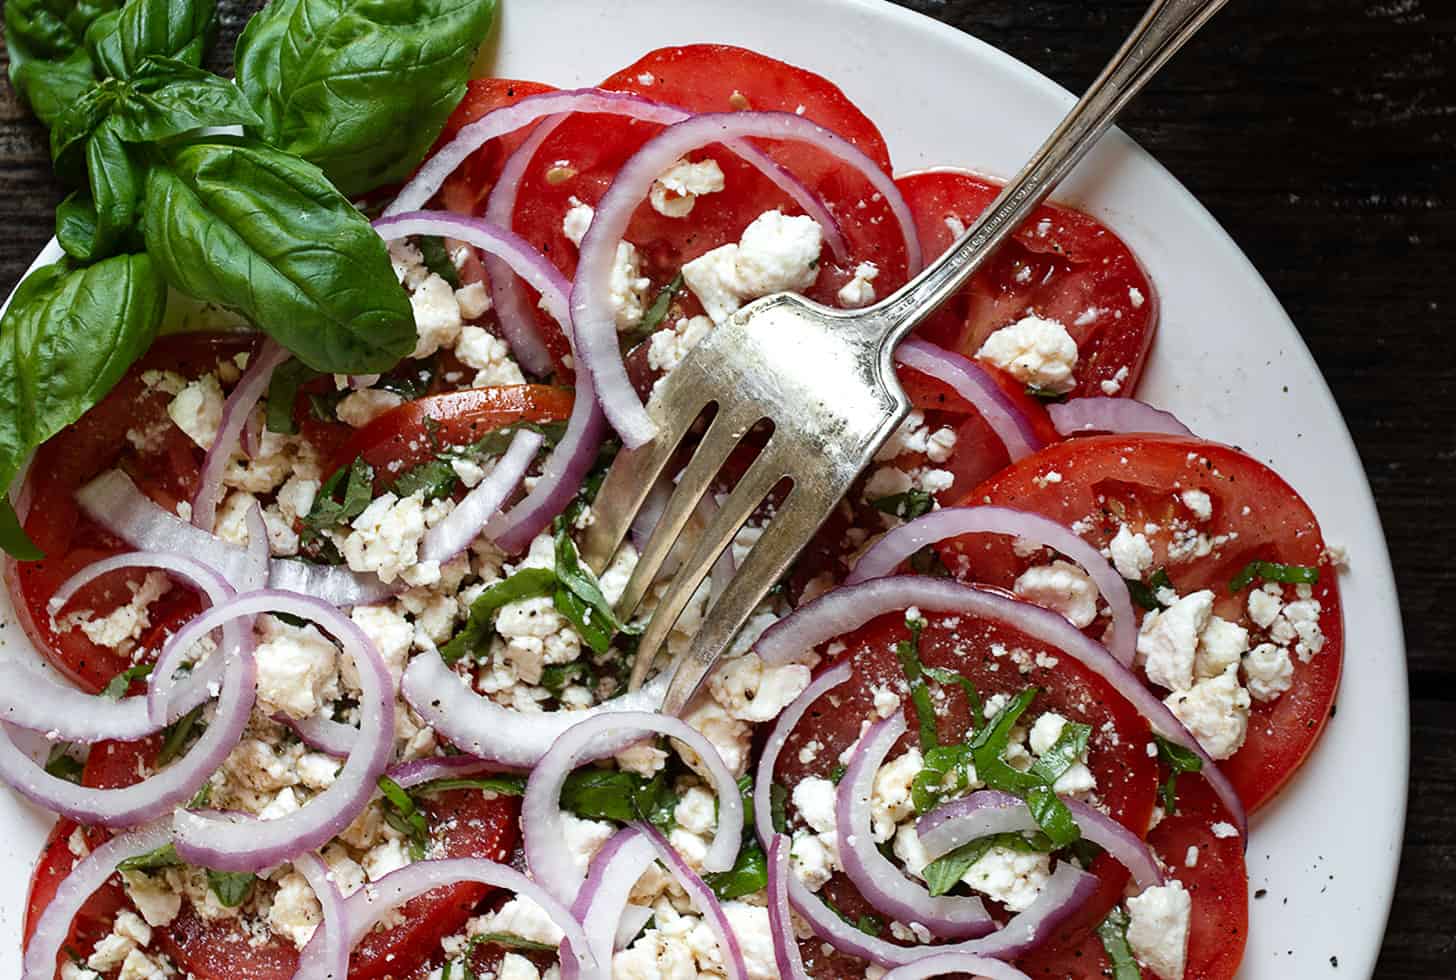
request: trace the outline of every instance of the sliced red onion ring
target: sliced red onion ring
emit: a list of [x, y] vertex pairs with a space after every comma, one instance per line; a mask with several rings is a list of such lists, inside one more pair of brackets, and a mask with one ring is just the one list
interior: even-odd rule
[[350, 949], [348, 938], [346, 902], [327, 865], [314, 853], [307, 853], [296, 856], [292, 863], [294, 869], [306, 879], [320, 904], [322, 916], [314, 936], [302, 952], [293, 980], [343, 980], [347, 977]]
[[[685, 121], [694, 115], [686, 110], [651, 101], [635, 94], [588, 88], [541, 93], [495, 110], [462, 128], [452, 141], [427, 160], [385, 211], [386, 217], [424, 208], [458, 167], [483, 144], [550, 116], [574, 113], [617, 115], [668, 126]], [[811, 190], [752, 143], [731, 137], [704, 142], [725, 142], [734, 153], [758, 169], [822, 226], [826, 240], [841, 260], [849, 254], [838, 220]], [[530, 156], [516, 168], [508, 164], [495, 186], [509, 188], [498, 202], [488, 202], [487, 216], [498, 225], [509, 228], [522, 175], [550, 128], [540, 125], [518, 154], [530, 148]], [[907, 207], [896, 209], [896, 215], [906, 231], [912, 274], [920, 269], [918, 235]], [[817, 137], [809, 140], [858, 167], [869, 158], [837, 136], [827, 146]], [[897, 199], [904, 204], [893, 183], [875, 166], [874, 186], [894, 205]], [[676, 156], [666, 161], [654, 175], [654, 179], [675, 162]], [[857, 157], [843, 151], [846, 145]], [[793, 135], [778, 138], [804, 139]]]
[[384, 774], [402, 788], [407, 789], [437, 780], [467, 778], [472, 776], [503, 773], [504, 769], [498, 764], [466, 755], [426, 757], [395, 765]]
[[[1058, 866], [1034, 903], [1009, 921], [1004, 928], [983, 938], [939, 946], [903, 947], [870, 936], [842, 919], [792, 874], [785, 874], [790, 904], [810, 923], [816, 934], [841, 951], [890, 968], [948, 951], [1004, 958], [1017, 956], [1045, 940], [1076, 906], [1089, 899], [1099, 886], [1096, 878], [1064, 862]], [[853, 676], [850, 662], [842, 661], [821, 674], [780, 715], [765, 742], [755, 776], [754, 803], [755, 830], [764, 846], [771, 847], [776, 834], [773, 827], [771, 799], [775, 764], [789, 736], [815, 701]]]
[[57, 961], [69, 941], [72, 923], [84, 905], [116, 872], [117, 865], [127, 859], [151, 852], [166, 844], [171, 830], [165, 822], [159, 822], [117, 836], [98, 847], [76, 864], [70, 873], [62, 880], [37, 921], [24, 952], [21, 980], [54, 980], [58, 974]]
[[1091, 433], [1154, 433], [1193, 437], [1194, 433], [1172, 414], [1143, 402], [1128, 398], [1096, 397], [1083, 397], [1047, 406], [1051, 421], [1059, 433], [1066, 436]]
[[1194, 736], [1142, 681], [1100, 644], [1086, 636], [1059, 615], [1038, 606], [954, 582], [914, 575], [885, 577], [838, 589], [807, 603], [769, 628], [759, 639], [754, 648], [766, 664], [783, 664], [831, 639], [858, 628], [875, 617], [914, 606], [924, 611], [968, 614], [998, 621], [1064, 652], [1105, 679], [1147, 719], [1155, 732], [1195, 753], [1203, 761], [1202, 773], [1229, 811], [1235, 825], [1246, 840], [1247, 814], [1234, 788]]
[[514, 769], [528, 769], [535, 766], [563, 733], [586, 719], [612, 713], [657, 711], [663, 702], [668, 679], [665, 673], [657, 675], [636, 692], [624, 694], [588, 709], [541, 712], [517, 712], [473, 691], [462, 676], [454, 672], [438, 655], [422, 654], [411, 659], [402, 676], [401, 693], [409, 705], [434, 729], [468, 754]]
[[[571, 955], [562, 957], [563, 980], [592, 975], [598, 966], [582, 927], [569, 909], [539, 885], [519, 872], [505, 865], [481, 858], [454, 858], [414, 862], [362, 887], [344, 900], [347, 948], [351, 949], [396, 907], [436, 888], [462, 882], [472, 882], [511, 891], [537, 904], [563, 933], [571, 948]], [[322, 960], [323, 952], [313, 952], [314, 945], [323, 946], [325, 942], [321, 929], [304, 949], [300, 961], [310, 963]]]
[[[221, 540], [159, 506], [138, 489], [129, 476], [119, 470], [108, 470], [77, 491], [75, 497], [83, 512], [137, 550], [190, 555], [217, 570], [229, 583], [246, 585], [256, 577], [256, 557], [246, 549]], [[292, 559], [273, 559], [268, 564], [268, 587], [313, 596], [340, 607], [378, 602], [398, 592], [403, 584], [386, 585], [371, 575], [360, 575], [343, 566], [319, 565]]]
[[[156, 818], [188, 800], [221, 765], [241, 737], [249, 719], [255, 696], [256, 667], [251, 635], [240, 630], [239, 646], [218, 651], [225, 666], [215, 712], [202, 735], [181, 758], [139, 783], [127, 787], [104, 789], [80, 786], [50, 774], [13, 741], [18, 729], [0, 725], [0, 779], [34, 802], [83, 823], [111, 827], [131, 827]], [[213, 619], [206, 630], [193, 633], [188, 645], [224, 624]], [[194, 624], [237, 601], [231, 600], [205, 612]]]
[[264, 519], [261, 505], [255, 500], [245, 515], [245, 526], [249, 537], [245, 550], [249, 560], [247, 573], [243, 582], [235, 583], [238, 591], [254, 591], [267, 587], [270, 570], [271, 547], [266, 523]]
[[782, 980], [810, 980], [802, 960], [789, 906], [788, 893], [790, 839], [785, 835], [775, 833], [767, 849], [768, 877], [767, 883], [768, 910], [776, 963]]
[[[651, 842], [634, 827], [626, 827], [614, 834], [592, 858], [585, 881], [570, 911], [581, 922], [598, 964], [604, 966], [603, 979], [610, 980], [612, 952], [630, 942], [640, 928], [641, 920], [633, 928], [625, 923], [629, 897], [638, 880], [656, 859], [657, 851]], [[652, 910], [642, 909], [650, 916]]]
[[991, 533], [1011, 536], [1055, 550], [1081, 565], [1091, 578], [1112, 611], [1113, 635], [1109, 648], [1121, 663], [1130, 667], [1134, 662], [1137, 632], [1135, 615], [1126, 583], [1099, 551], [1063, 525], [1037, 514], [999, 506], [985, 505], [947, 508], [931, 512], [889, 531], [859, 558], [844, 584], [851, 585], [891, 574], [921, 548], [970, 533]]
[[986, 371], [965, 356], [912, 337], [901, 343], [895, 352], [895, 358], [899, 363], [945, 383], [975, 408], [1004, 444], [1013, 463], [1042, 448], [1043, 443], [1030, 422]]
[[369, 801], [392, 755], [395, 709], [391, 675], [376, 647], [354, 622], [327, 603], [314, 598], [271, 589], [244, 595], [197, 617], [174, 636], [172, 643], [190, 643], [230, 619], [251, 617], [266, 613], [281, 613], [312, 621], [336, 640], [357, 669], [361, 691], [359, 735], [335, 781], [301, 808], [280, 818], [266, 821], [235, 814], [178, 811], [173, 817], [178, 855], [190, 863], [224, 871], [257, 872], [321, 846], [347, 827]]
[[346, 757], [356, 744], [361, 733], [357, 726], [338, 722], [319, 713], [299, 720], [281, 713], [274, 716], [275, 721], [291, 729], [309, 749], [340, 758]]
[[830, 153], [866, 177], [885, 199], [902, 227], [911, 275], [920, 270], [921, 258], [915, 222], [904, 199], [894, 183], [865, 153], [844, 139], [805, 118], [789, 113], [743, 111], [700, 115], [667, 127], [624, 163], [602, 199], [582, 241], [571, 303], [578, 358], [593, 374], [604, 411], [627, 448], [638, 448], [654, 436], [656, 428], [628, 379], [609, 298], [616, 252], [634, 213], [660, 174], [682, 156], [709, 144], [759, 138], [806, 142]]
[[604, 713], [581, 721], [563, 732], [531, 772], [522, 803], [525, 860], [534, 878], [564, 902], [574, 902], [584, 879], [565, 843], [560, 795], [565, 780], [577, 766], [607, 756], [654, 733], [682, 742], [700, 757], [718, 799], [718, 821], [715, 835], [702, 861], [708, 871], [725, 871], [732, 868], [740, 846], [744, 818], [743, 807], [736, 781], [710, 740], [678, 718], [643, 712]]
[[846, 874], [875, 909], [897, 921], [921, 924], [939, 939], [976, 938], [997, 928], [980, 898], [949, 895], [934, 897], [923, 884], [914, 881], [878, 850], [872, 831], [871, 800], [875, 778], [887, 755], [908, 728], [904, 713], [898, 710], [888, 717], [877, 721], [859, 741], [836, 794], [836, 815], [838, 850]]
[[929, 977], [970, 975], [985, 980], [1030, 980], [1027, 974], [1000, 960], [963, 953], [947, 953], [927, 957], [914, 963], [899, 967], [885, 974], [880, 980], [922, 980]]
[[[940, 806], [917, 820], [916, 831], [928, 857], [934, 859], [972, 841], [996, 834], [1037, 831], [1038, 826], [1024, 801], [1012, 795], [992, 790], [981, 790]], [[1147, 844], [1120, 823], [1098, 810], [1076, 800], [1063, 798], [1062, 802], [1069, 808], [1084, 838], [1101, 847], [1130, 871], [1139, 889], [1164, 884], [1164, 876]]]
[[241, 378], [225, 402], [217, 434], [205, 457], [199, 477], [199, 486], [192, 503], [192, 524], [211, 534], [222, 489], [222, 477], [227, 463], [238, 449], [240, 439], [257, 405], [267, 390], [274, 370], [293, 355], [266, 336]]
[[[659, 858], [688, 895], [689, 899], [709, 926], [719, 946], [728, 980], [747, 980], [748, 974], [739, 940], [714, 892], [688, 864], [658, 829], [644, 822], [633, 824], [653, 847]], [[720, 794], [720, 832], [723, 818]], [[741, 811], [739, 825], [741, 835]]]
[[525, 429], [520, 429], [515, 432], [505, 453], [500, 456], [487, 476], [463, 498], [441, 522], [428, 530], [420, 544], [420, 561], [447, 561], [465, 550], [521, 483], [543, 442], [541, 434]]
[[[563, 437], [544, 463], [536, 485], [518, 504], [487, 522], [485, 533], [508, 553], [521, 552], [570, 503], [595, 460], [605, 433], [605, 420], [596, 398], [595, 380], [589, 365], [578, 364], [574, 405]], [[516, 234], [473, 218], [430, 212], [412, 212], [376, 220], [374, 228], [386, 241], [418, 234], [456, 238], [501, 259], [542, 295], [543, 307], [557, 319], [576, 351], [570, 319], [566, 281], [551, 263]]]

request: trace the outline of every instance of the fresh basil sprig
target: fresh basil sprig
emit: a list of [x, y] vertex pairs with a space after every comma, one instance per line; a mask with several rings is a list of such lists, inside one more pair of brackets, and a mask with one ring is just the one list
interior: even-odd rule
[[77, 270], [65, 262], [37, 270], [20, 285], [0, 325], [0, 546], [20, 559], [37, 559], [43, 555], [25, 535], [5, 492], [29, 455], [46, 440], [77, 419], [115, 385], [133, 361], [149, 347], [162, 319], [166, 289], [147, 255], [123, 255]]
[[407, 177], [432, 145], [463, 93], [476, 53], [494, 17], [495, 0], [418, 0], [412, 3], [381, 3], [370, 0], [276, 0], [251, 20], [238, 41], [235, 60], [238, 81], [264, 123], [250, 132], [285, 150], [317, 164], [344, 193], [352, 196]]
[[98, 68], [112, 78], [129, 79], [139, 72], [147, 59], [154, 57], [176, 59], [194, 67], [199, 66], [216, 33], [215, 6], [211, 0], [129, 0], [120, 10], [103, 15], [92, 24], [86, 35], [86, 43]]
[[1130, 917], [1122, 905], [1116, 905], [1098, 926], [1096, 932], [1107, 954], [1112, 967], [1112, 980], [1139, 980], [1143, 975], [1129, 944], [1127, 934], [1130, 923]]

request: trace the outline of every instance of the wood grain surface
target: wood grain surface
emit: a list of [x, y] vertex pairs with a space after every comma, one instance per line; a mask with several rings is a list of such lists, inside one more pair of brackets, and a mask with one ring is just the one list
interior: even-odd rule
[[[1456, 341], [1452, 337], [1456, 272], [1456, 3], [1451, 0], [1281, 0], [1277, 3], [1233, 2], [1132, 108], [1123, 125], [1210, 208], [1265, 276], [1303, 333], [1349, 422], [1380, 506], [1396, 570], [1405, 621], [1412, 693], [1412, 791], [1399, 887], [1376, 977], [1400, 980], [1456, 977], [1456, 612]], [[1133, 25], [1145, 5], [1139, 0], [903, 0], [905, 5], [971, 32], [1079, 92], [1095, 76], [1112, 44]], [[0, 189], [6, 231], [0, 237], [0, 288], [8, 291], [52, 232], [53, 209], [61, 194], [51, 177], [44, 134], [6, 85], [0, 84]], [[222, 35], [212, 67], [228, 68], [232, 41], [256, 2], [222, 0]]]

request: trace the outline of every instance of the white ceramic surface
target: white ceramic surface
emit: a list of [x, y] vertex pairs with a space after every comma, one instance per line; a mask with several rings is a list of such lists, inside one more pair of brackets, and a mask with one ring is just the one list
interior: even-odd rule
[[[1330, 541], [1348, 547], [1353, 567], [1341, 577], [1346, 613], [1346, 661], [1340, 710], [1309, 763], [1276, 802], [1255, 818], [1248, 856], [1251, 890], [1268, 890], [1264, 899], [1252, 901], [1249, 945], [1240, 978], [1264, 980], [1368, 976], [1373, 970], [1393, 889], [1403, 824], [1408, 764], [1408, 703], [1402, 634], [1395, 589], [1381, 527], [1361, 464], [1332, 397], [1298, 332], [1258, 274], [1210, 215], [1160, 165], [1121, 134], [1113, 134], [1057, 196], [1097, 215], [1115, 228], [1144, 261], [1164, 300], [1161, 330], [1140, 396], [1171, 410], [1202, 435], [1237, 445], [1273, 464], [1312, 504]], [[1028, 67], [958, 31], [878, 0], [507, 0], [488, 67], [500, 75], [536, 79], [564, 86], [592, 83], [658, 45], [711, 41], [745, 45], [820, 72], [834, 80], [880, 125], [900, 172], [949, 164], [1004, 176], [1013, 172], [1074, 101], [1065, 91]], [[0, 976], [18, 976], [18, 946], [28, 874], [49, 819], [13, 794], [0, 795]], [[1080, 42], [1112, 52], [1120, 37], [1088, 35]], [[21, 637], [13, 624], [0, 632], [0, 651]], [[1208, 139], [1224, 136], [1209, 123]]]

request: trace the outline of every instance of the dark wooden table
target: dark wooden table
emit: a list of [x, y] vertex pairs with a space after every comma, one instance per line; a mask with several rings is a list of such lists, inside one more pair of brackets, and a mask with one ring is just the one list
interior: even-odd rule
[[[1452, 338], [1456, 251], [1456, 4], [1449, 0], [1283, 0], [1232, 4], [1131, 109], [1124, 126], [1210, 208], [1264, 274], [1304, 334], [1354, 432], [1385, 523], [1402, 598], [1412, 690], [1412, 791], [1400, 882], [1377, 975], [1385, 979], [1456, 977], [1456, 639], [1456, 340]], [[1143, 0], [904, 0], [905, 5], [972, 32], [1079, 92], [1094, 77], [1114, 43], [1139, 17]], [[8, 291], [52, 231], [52, 210], [60, 194], [50, 175], [43, 133], [5, 85], [0, 87], [0, 185], [6, 233], [0, 237], [0, 287]], [[216, 67], [224, 68], [233, 36], [258, 0], [222, 0], [224, 30]]]

